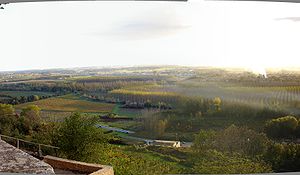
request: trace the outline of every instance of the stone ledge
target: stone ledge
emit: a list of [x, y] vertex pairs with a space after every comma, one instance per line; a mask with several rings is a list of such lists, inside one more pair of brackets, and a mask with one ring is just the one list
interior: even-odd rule
[[53, 168], [58, 169], [66, 170], [71, 171], [76, 171], [82, 173], [86, 173], [92, 175], [114, 175], [113, 167], [104, 165], [87, 163], [72, 160], [64, 159], [60, 158], [51, 156], [45, 156], [43, 161], [44, 161], [52, 166]]
[[19, 149], [1, 140], [0, 141], [0, 172], [11, 173], [20, 173], [41, 174], [55, 174], [53, 169], [51, 166], [44, 162], [39, 160]]

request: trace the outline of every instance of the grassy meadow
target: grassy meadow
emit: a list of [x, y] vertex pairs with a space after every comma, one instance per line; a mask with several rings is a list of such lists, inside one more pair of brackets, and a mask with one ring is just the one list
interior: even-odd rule
[[112, 110], [112, 114], [113, 113], [121, 117], [123, 116], [124, 117], [136, 118], [142, 115], [142, 110], [136, 109], [134, 109], [122, 108], [121, 105], [117, 104], [117, 106], [116, 104]]

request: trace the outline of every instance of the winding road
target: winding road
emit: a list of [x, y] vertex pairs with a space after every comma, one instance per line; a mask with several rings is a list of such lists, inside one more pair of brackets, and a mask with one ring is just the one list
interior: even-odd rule
[[[136, 133], [133, 131], [126, 130], [119, 128], [113, 127], [104, 125], [96, 124], [96, 127], [111, 131], [113, 131], [125, 134], [131, 134]], [[157, 141], [157, 140], [150, 139], [137, 137], [126, 135], [120, 135], [120, 137], [122, 137], [124, 139], [130, 140], [134, 140], [143, 142], [147, 144]], [[191, 147], [192, 143], [193, 142], [180, 142], [181, 147]], [[164, 140], [160, 140], [158, 141], [167, 142], [177, 142], [179, 141]]]

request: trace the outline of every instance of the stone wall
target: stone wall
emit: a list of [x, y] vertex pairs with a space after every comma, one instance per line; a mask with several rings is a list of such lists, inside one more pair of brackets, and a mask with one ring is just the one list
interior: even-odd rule
[[72, 171], [76, 171], [80, 173], [83, 173], [93, 175], [114, 175], [114, 172], [112, 167], [110, 166], [95, 164], [81, 162], [65, 159], [60, 158], [51, 156], [45, 156], [44, 159], [44, 161], [52, 166], [53, 168], [58, 169]]
[[42, 174], [54, 174], [54, 171], [52, 167], [46, 163], [37, 159], [21, 150], [1, 140], [0, 141], [0, 172], [13, 173], [21, 173]]

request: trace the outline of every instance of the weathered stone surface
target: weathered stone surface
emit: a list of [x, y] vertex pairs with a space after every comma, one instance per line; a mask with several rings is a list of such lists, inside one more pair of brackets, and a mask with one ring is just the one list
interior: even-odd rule
[[54, 171], [52, 167], [46, 163], [35, 158], [19, 149], [18, 149], [11, 145], [1, 140], [0, 141], [0, 172], [18, 173], [22, 173], [43, 174], [54, 174]]
[[98, 175], [114, 175], [113, 167], [105, 165], [96, 164], [81, 162], [72, 160], [64, 159], [56, 157], [50, 156], [45, 156], [44, 159], [44, 161], [51, 165], [53, 168], [63, 170], [71, 171], [75, 173], [77, 172], [81, 174]]

